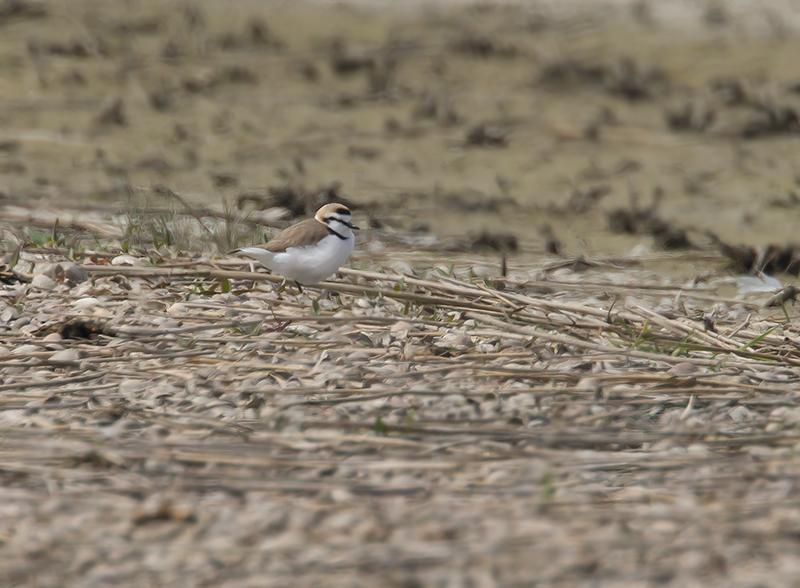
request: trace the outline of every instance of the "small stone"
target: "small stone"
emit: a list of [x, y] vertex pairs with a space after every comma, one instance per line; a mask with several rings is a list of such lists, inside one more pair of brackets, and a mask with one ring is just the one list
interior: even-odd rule
[[19, 318], [20, 314], [17, 308], [9, 305], [0, 312], [0, 322], [4, 323], [8, 323], [13, 320]]
[[50, 343], [59, 342], [63, 340], [60, 334], [58, 333], [50, 333], [50, 334], [44, 337], [42, 341]]
[[179, 315], [187, 312], [188, 308], [185, 304], [178, 302], [171, 305], [167, 308], [167, 314], [172, 315]]
[[686, 376], [694, 374], [698, 372], [699, 370], [698, 366], [690, 362], [680, 362], [671, 367], [667, 372], [671, 375], [676, 376]]
[[687, 453], [699, 456], [710, 455], [711, 453], [710, 449], [705, 445], [701, 443], [695, 443], [687, 446]]
[[56, 286], [56, 282], [51, 278], [44, 274], [38, 274], [33, 277], [31, 282], [32, 286], [39, 289], [44, 290], [53, 290]]
[[86, 297], [76, 300], [73, 304], [74, 309], [85, 309], [99, 305], [99, 300], [93, 297]]
[[49, 263], [41, 262], [36, 264], [32, 271], [33, 275], [43, 274], [49, 277], [53, 277], [56, 271], [57, 263]]
[[31, 316], [20, 316], [10, 322], [10, 327], [14, 330], [20, 330], [31, 322]]
[[69, 362], [78, 361], [80, 358], [80, 353], [75, 349], [63, 349], [52, 354], [49, 359], [54, 362]]
[[306, 336], [313, 336], [319, 331], [313, 327], [307, 325], [297, 324], [293, 324], [286, 327], [286, 332], [290, 332]]
[[390, 332], [396, 339], [401, 340], [405, 340], [408, 338], [409, 332], [412, 328], [411, 324], [405, 321], [399, 321], [390, 327]]
[[78, 284], [86, 281], [89, 277], [88, 272], [82, 267], [76, 264], [70, 264], [66, 266], [64, 274], [66, 281], [72, 284]]
[[472, 267], [472, 272], [474, 276], [481, 278], [487, 278], [491, 277], [496, 274], [496, 270], [486, 265], [476, 265]]
[[25, 355], [36, 352], [40, 351], [40, 349], [37, 345], [25, 344], [27, 345], [22, 345], [18, 347], [11, 351], [11, 354], [16, 355]]
[[130, 255], [121, 255], [114, 257], [111, 261], [111, 265], [118, 266], [137, 266], [142, 265], [141, 260]]
[[355, 306], [366, 309], [372, 308], [372, 303], [366, 298], [358, 298], [353, 302], [355, 302]]
[[734, 422], [739, 423], [744, 423], [752, 421], [756, 419], [757, 417], [756, 413], [743, 406], [740, 405], [733, 408], [729, 411], [729, 416]]

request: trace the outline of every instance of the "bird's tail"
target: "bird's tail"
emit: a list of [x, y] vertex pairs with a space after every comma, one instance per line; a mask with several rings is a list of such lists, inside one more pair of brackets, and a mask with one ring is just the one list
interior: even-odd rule
[[258, 247], [244, 247], [232, 250], [227, 254], [232, 255], [242, 255], [251, 257], [263, 262], [264, 261], [271, 260], [274, 254], [271, 252]]

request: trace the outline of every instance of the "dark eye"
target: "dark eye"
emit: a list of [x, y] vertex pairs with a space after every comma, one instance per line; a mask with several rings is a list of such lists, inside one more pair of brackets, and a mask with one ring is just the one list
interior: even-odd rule
[[351, 213], [347, 208], [341, 207], [335, 210], [336, 213], [344, 215], [350, 215]]

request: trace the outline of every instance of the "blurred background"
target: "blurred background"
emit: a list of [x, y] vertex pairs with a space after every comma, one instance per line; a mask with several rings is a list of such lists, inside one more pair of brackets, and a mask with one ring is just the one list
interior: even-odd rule
[[0, 4], [0, 203], [36, 209], [118, 211], [132, 202], [166, 206], [165, 187], [193, 205], [244, 213], [282, 208], [269, 219], [303, 216], [321, 200], [338, 199], [354, 204], [373, 227], [417, 235], [421, 244], [441, 236], [458, 247], [531, 253], [609, 254], [715, 247], [715, 237], [755, 246], [792, 239], [800, 208], [798, 156], [800, 85], [797, 2], [607, 0], [603, 1], [449, 2], [358, 2], [87, 0], [3, 0]]

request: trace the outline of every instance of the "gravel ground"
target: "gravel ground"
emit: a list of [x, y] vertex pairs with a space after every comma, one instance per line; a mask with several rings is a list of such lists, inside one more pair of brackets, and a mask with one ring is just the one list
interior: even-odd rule
[[350, 270], [323, 290], [277, 292], [269, 275], [242, 271], [241, 264], [185, 258], [103, 257], [88, 251], [78, 265], [52, 254], [25, 252], [16, 270], [21, 282], [4, 287], [0, 353], [1, 583], [10, 586], [317, 586], [670, 585], [787, 586], [798, 574], [797, 539], [800, 530], [796, 494], [800, 363], [795, 326], [780, 308], [759, 309], [765, 299], [729, 300], [719, 294], [724, 278], [702, 285], [678, 284], [636, 267], [563, 265], [511, 266], [507, 280], [474, 276], [498, 271], [488, 263], [463, 259], [450, 271], [397, 251], [388, 256], [417, 268], [404, 276], [376, 262], [370, 270]]

